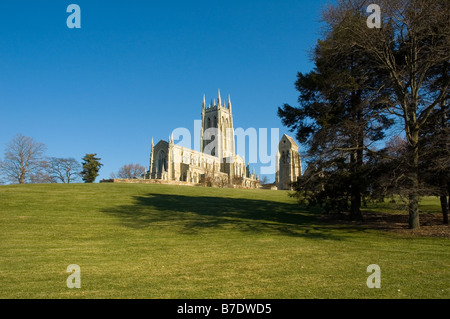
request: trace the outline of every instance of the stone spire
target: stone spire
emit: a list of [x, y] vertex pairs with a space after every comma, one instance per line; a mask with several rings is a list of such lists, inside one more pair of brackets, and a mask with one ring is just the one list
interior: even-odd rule
[[203, 111], [206, 107], [205, 96], [205, 93], [203, 96], [202, 109]]
[[219, 108], [222, 107], [221, 97], [220, 93], [220, 89], [218, 89], [218, 106]]
[[153, 138], [152, 136], [151, 149], [150, 160], [149, 171], [148, 175], [150, 180], [152, 177], [153, 166], [154, 156], [154, 145]]
[[228, 96], [228, 108], [230, 111], [231, 114], [232, 106], [230, 96], [229, 94]]

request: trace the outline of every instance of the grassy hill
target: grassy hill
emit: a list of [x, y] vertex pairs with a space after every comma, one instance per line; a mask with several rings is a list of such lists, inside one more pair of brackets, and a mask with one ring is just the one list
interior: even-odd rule
[[[415, 237], [370, 229], [360, 225], [323, 223], [315, 212], [300, 206], [284, 191], [226, 189], [157, 185], [121, 184], [51, 184], [47, 185], [22, 185], [0, 186], [0, 298], [450, 298], [450, 254], [448, 238]], [[69, 264], [78, 264], [81, 268], [81, 289], [69, 289], [66, 285], [67, 274], [66, 269]], [[381, 289], [368, 289], [366, 267], [371, 264], [378, 264], [381, 268]], [[430, 211], [437, 210], [437, 200], [431, 199], [423, 203]], [[384, 204], [373, 209], [388, 210], [388, 205]]]

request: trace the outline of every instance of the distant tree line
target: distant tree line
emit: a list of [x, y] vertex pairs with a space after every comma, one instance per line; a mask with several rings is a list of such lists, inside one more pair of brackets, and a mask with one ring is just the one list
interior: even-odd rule
[[[363, 219], [361, 208], [367, 198], [382, 198], [395, 195], [405, 199], [409, 215], [409, 229], [419, 228], [419, 212], [418, 203], [421, 195], [435, 195], [440, 197], [444, 223], [448, 223], [450, 184], [450, 113], [449, 109], [450, 13], [450, 2], [441, 0], [381, 0], [377, 2], [381, 9], [381, 28], [369, 28], [367, 22], [367, 8], [372, 1], [358, 0], [341, 0], [324, 12], [323, 17], [326, 27], [323, 38], [319, 40], [313, 53], [314, 70], [308, 73], [298, 73], [295, 86], [299, 93], [299, 106], [284, 105], [278, 108], [278, 114], [284, 124], [296, 133], [297, 139], [308, 147], [308, 169], [295, 185], [297, 197], [311, 204], [321, 205], [328, 211], [349, 212], [351, 219]], [[393, 127], [401, 127], [401, 132], [393, 136]], [[375, 146], [387, 140], [383, 148]]]
[[78, 162], [75, 158], [69, 158], [49, 157], [45, 156], [46, 149], [46, 145], [31, 138], [18, 133], [7, 145], [4, 152], [4, 158], [0, 162], [0, 176], [3, 182], [8, 182], [17, 184], [34, 183], [71, 183], [83, 181], [87, 183], [94, 182], [102, 165], [99, 158], [95, 157], [97, 154], [86, 154], [82, 163]]
[[[86, 154], [82, 159], [81, 163], [74, 158], [52, 157], [45, 156], [46, 150], [46, 145], [22, 134], [17, 134], [11, 141], [7, 143], [4, 153], [4, 159], [0, 161], [0, 184], [7, 182], [16, 184], [35, 183], [75, 183], [79, 182], [92, 183], [95, 181], [99, 174], [100, 169], [103, 165], [100, 158], [95, 154]], [[121, 167], [117, 173], [112, 173], [110, 178], [122, 178], [127, 179], [142, 178], [146, 171], [145, 167], [139, 164], [126, 164]]]

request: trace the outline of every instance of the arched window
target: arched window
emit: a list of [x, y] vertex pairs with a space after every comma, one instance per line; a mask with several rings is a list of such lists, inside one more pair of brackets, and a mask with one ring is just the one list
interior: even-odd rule
[[207, 128], [210, 128], [211, 126], [211, 121], [209, 117], [207, 119]]
[[217, 118], [218, 117], [214, 116], [214, 120], [213, 124], [214, 126], [212, 127], [218, 127], [217, 122]]
[[[215, 156], [216, 154], [216, 148], [217, 144], [213, 144], [211, 145], [212, 149], [211, 150], [211, 154], [209, 155]], [[216, 135], [211, 135], [210, 143], [208, 145], [211, 143], [214, 143], [214, 142], [216, 139]], [[214, 146], [213, 148], [212, 146]]]

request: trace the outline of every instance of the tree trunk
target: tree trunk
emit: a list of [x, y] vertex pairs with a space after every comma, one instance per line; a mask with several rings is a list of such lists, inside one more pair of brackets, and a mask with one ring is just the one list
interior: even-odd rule
[[[443, 224], [448, 224], [448, 212], [450, 208], [450, 182], [448, 182], [448, 175], [444, 173], [441, 180], [441, 194], [440, 198], [443, 217]], [[444, 155], [449, 153], [448, 144], [444, 141], [447, 141], [445, 132], [447, 127], [447, 108], [446, 99], [440, 104], [441, 108], [441, 133], [439, 138], [445, 143], [441, 146], [445, 149]], [[448, 62], [444, 62], [444, 70], [447, 71], [449, 66]], [[449, 197], [449, 202], [447, 202], [447, 194]]]
[[351, 209], [350, 213], [352, 221], [353, 220], [361, 220], [363, 219], [361, 211], [361, 193], [359, 185], [357, 183], [353, 183], [352, 185], [351, 194]]
[[450, 208], [450, 182], [448, 182], [447, 187], [447, 193], [449, 197], [447, 206], [449, 210]]
[[441, 187], [440, 193], [441, 191], [440, 198], [441, 208], [443, 216], [443, 224], [448, 224], [448, 218], [449, 204], [447, 201], [447, 195], [449, 195], [449, 202], [450, 200], [450, 189], [448, 189], [450, 185], [447, 181], [444, 174], [443, 173], [443, 177], [441, 178], [440, 189]]
[[[362, 178], [361, 174], [363, 162], [363, 154], [364, 136], [362, 120], [361, 91], [357, 90], [358, 91], [353, 91], [351, 96], [352, 110], [355, 117], [354, 121], [357, 125], [357, 131], [352, 133], [356, 135], [354, 145], [356, 149], [351, 155], [351, 168], [352, 172], [351, 191], [351, 205], [350, 216], [352, 220], [363, 220], [361, 209], [361, 204], [362, 198], [361, 194], [362, 190], [361, 184]], [[353, 64], [353, 55], [352, 57], [352, 66]]]
[[418, 202], [418, 196], [415, 194], [410, 194], [409, 199], [408, 210], [409, 208], [409, 229], [419, 229], [420, 227], [419, 219]]
[[441, 195], [440, 198], [441, 206], [443, 217], [443, 224], [448, 224], [448, 211], [447, 196], [445, 195]]
[[355, 155], [352, 155], [352, 176], [353, 174], [351, 185], [351, 206], [350, 215], [352, 220], [363, 220], [362, 211], [361, 213], [362, 192], [361, 181], [363, 177], [361, 175], [361, 170], [363, 162], [362, 159], [363, 153], [362, 149], [355, 151]]
[[19, 184], [24, 184], [25, 182], [25, 169], [21, 168], [19, 178]]
[[420, 229], [419, 214], [418, 204], [419, 198], [419, 193], [418, 195], [419, 187], [419, 153], [418, 149], [419, 133], [419, 129], [415, 126], [411, 125], [410, 127], [409, 144], [408, 142], [409, 148], [409, 172], [410, 188], [408, 197], [409, 201], [408, 205], [409, 217], [409, 229]]
[[[25, 182], [25, 177], [26, 173], [25, 162], [22, 154], [21, 153], [20, 155], [20, 166], [19, 181], [18, 179], [19, 184], [24, 184]], [[22, 153], [22, 151], [20, 152]]]

